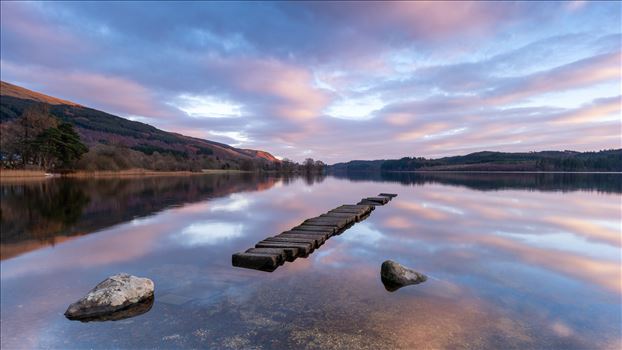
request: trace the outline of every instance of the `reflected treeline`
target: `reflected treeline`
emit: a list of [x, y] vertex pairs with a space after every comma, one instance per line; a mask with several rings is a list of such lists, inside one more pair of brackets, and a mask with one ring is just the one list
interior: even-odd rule
[[622, 193], [622, 174], [592, 173], [487, 173], [433, 172], [376, 172], [334, 172], [329, 175], [354, 181], [368, 181], [395, 182], [407, 185], [422, 185], [433, 183], [461, 186], [483, 191], [490, 190], [514, 189], [544, 191], [568, 191], [585, 190], [612, 193]]
[[[43, 246], [56, 244], [73, 236], [86, 234], [139, 217], [147, 216], [167, 208], [219, 197], [238, 192], [267, 190], [280, 181], [286, 184], [292, 181], [296, 177], [255, 173], [198, 176], [78, 179], [72, 178], [59, 178], [23, 183], [8, 183], [0, 185], [0, 252], [1, 259], [6, 259]], [[323, 180], [323, 176], [311, 175], [303, 177], [306, 182], [311, 184]]]

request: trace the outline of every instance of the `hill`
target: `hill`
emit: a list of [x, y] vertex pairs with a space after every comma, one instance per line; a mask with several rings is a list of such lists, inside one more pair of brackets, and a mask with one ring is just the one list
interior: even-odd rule
[[[164, 131], [147, 124], [126, 119], [72, 102], [49, 96], [5, 82], [1, 82], [0, 93], [0, 123], [4, 124], [15, 120], [21, 116], [25, 109], [34, 104], [45, 104], [52, 115], [61, 121], [71, 123], [76, 129], [82, 140], [91, 150], [82, 163], [98, 158], [99, 163], [82, 164], [99, 168], [115, 168], [140, 167], [159, 170], [194, 170], [202, 168], [214, 168], [237, 169], [248, 166], [269, 168], [280, 161], [268, 152], [248, 149], [240, 149], [221, 143]], [[102, 162], [101, 157], [109, 158]]]
[[334, 164], [329, 169], [334, 172], [379, 171], [514, 171], [609, 171], [622, 172], [622, 149], [596, 151], [594, 152], [557, 151], [526, 152], [520, 153], [495, 152], [487, 151], [472, 153], [467, 155], [446, 157], [435, 159], [428, 159], [421, 157], [406, 157], [399, 159], [385, 160], [355, 161]]

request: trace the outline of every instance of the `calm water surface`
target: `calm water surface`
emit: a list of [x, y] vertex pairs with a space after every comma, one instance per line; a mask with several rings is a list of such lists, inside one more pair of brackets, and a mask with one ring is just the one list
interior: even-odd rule
[[[79, 348], [377, 348], [618, 349], [621, 345], [621, 223], [622, 175], [507, 174], [358, 174], [346, 176], [297, 179], [247, 175], [217, 175], [167, 178], [84, 180], [51, 180], [1, 185], [1, 348]], [[271, 273], [231, 267], [231, 254], [333, 208], [381, 192], [394, 192], [400, 195], [387, 205], [376, 209], [369, 218], [329, 241], [307, 258], [288, 263]], [[147, 313], [126, 320], [82, 323], [64, 318], [65, 308], [106, 277], [119, 271], [152, 278], [156, 285], [155, 303]], [[390, 293], [384, 289], [379, 276], [381, 262], [390, 258], [430, 276], [427, 282]]]

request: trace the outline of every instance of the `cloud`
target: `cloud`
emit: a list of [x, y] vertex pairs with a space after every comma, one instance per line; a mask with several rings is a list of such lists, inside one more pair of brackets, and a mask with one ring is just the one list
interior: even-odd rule
[[408, 155], [437, 156], [487, 149], [515, 151], [562, 148], [582, 150], [619, 147], [619, 126], [615, 126], [616, 98], [620, 96], [621, 3], [594, 4], [477, 2], [303, 3], [170, 3], [146, 4], [140, 3], [2, 3], [2, 79], [102, 110], [144, 121], [164, 129], [256, 148], [300, 161], [310, 154], [329, 163], [353, 159], [394, 158]]

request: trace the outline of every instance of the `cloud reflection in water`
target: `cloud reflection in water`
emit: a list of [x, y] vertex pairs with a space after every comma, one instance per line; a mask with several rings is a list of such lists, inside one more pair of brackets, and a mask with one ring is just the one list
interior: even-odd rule
[[243, 224], [235, 224], [223, 222], [211, 221], [204, 221], [191, 224], [187, 227], [179, 234], [172, 236], [172, 239], [186, 246], [216, 245], [226, 241], [238, 238], [243, 236]]

